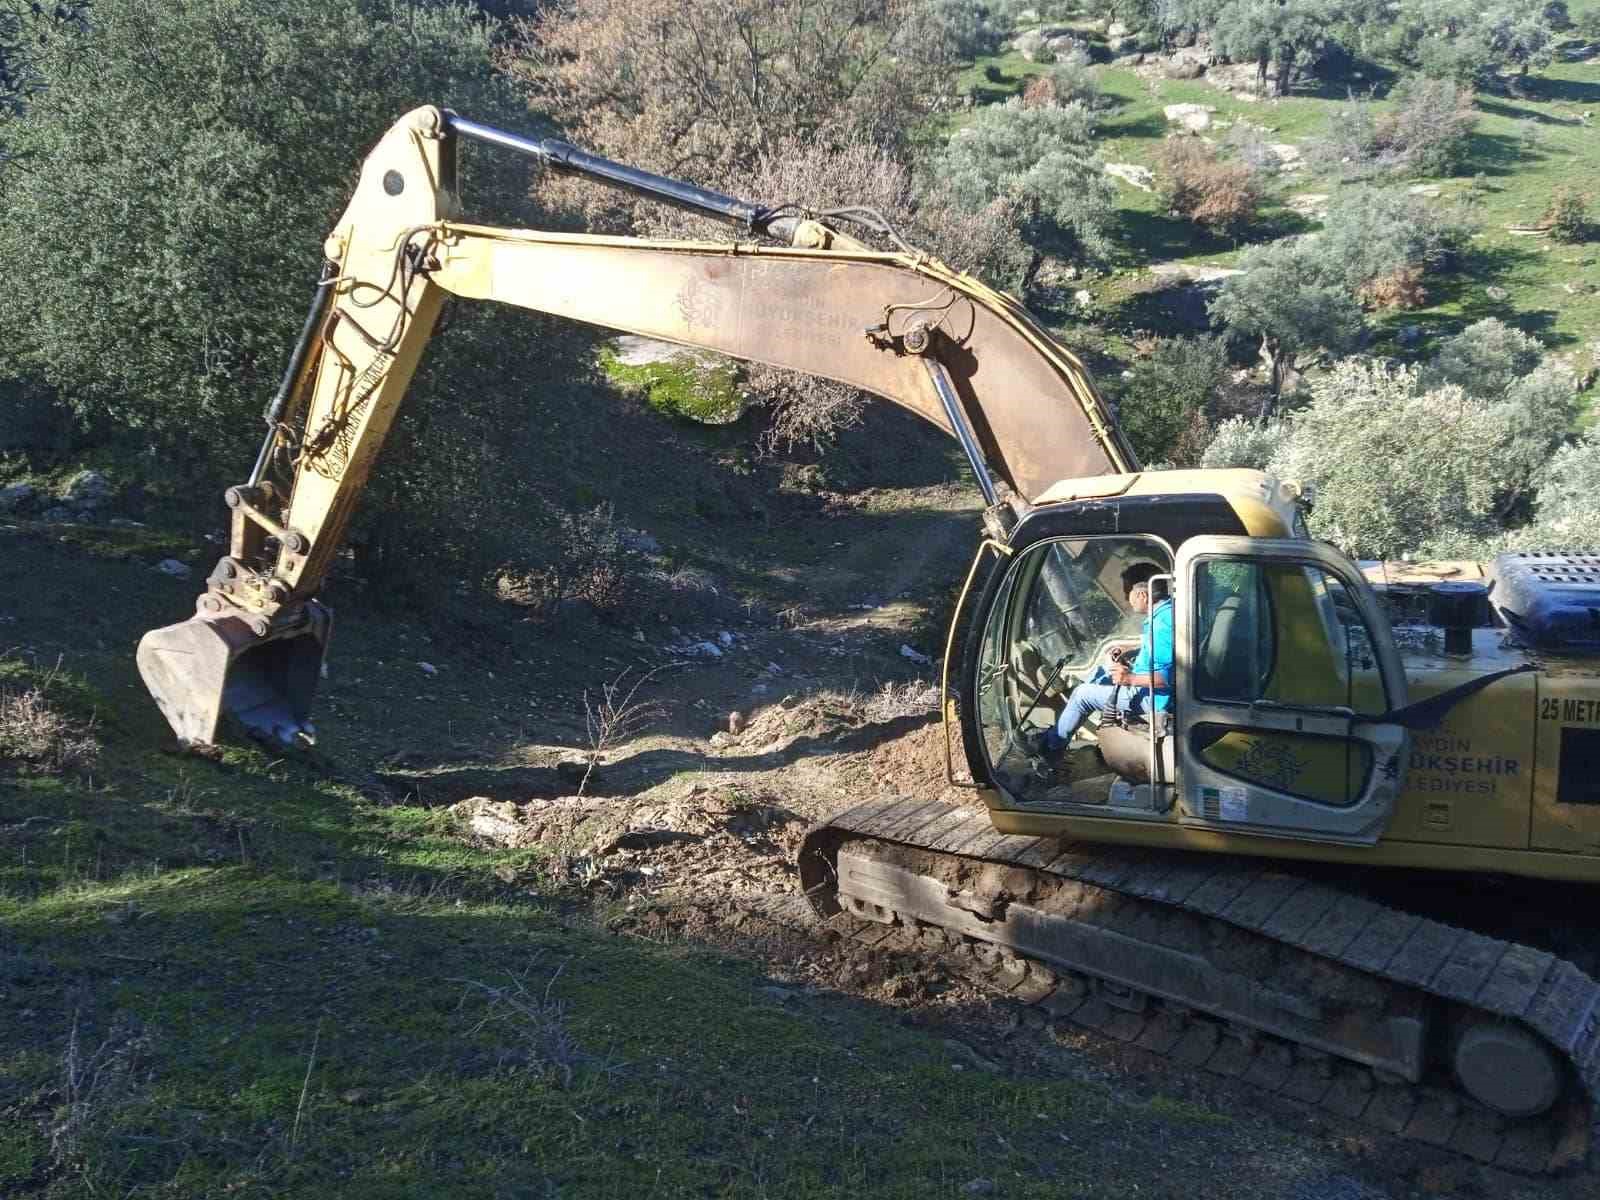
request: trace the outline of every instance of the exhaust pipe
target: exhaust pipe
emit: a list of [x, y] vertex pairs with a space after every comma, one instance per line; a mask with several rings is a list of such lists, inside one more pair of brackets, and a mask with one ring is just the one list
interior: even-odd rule
[[309, 719], [331, 630], [332, 611], [312, 600], [303, 606], [304, 620], [290, 627], [257, 634], [243, 617], [206, 614], [148, 632], [139, 642], [136, 658], [141, 677], [183, 746], [212, 745], [224, 715], [237, 720], [251, 736], [288, 747], [314, 743], [316, 733]]

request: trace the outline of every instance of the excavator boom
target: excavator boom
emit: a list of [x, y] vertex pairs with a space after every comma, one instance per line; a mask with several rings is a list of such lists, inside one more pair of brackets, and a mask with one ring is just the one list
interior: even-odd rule
[[[229, 553], [216, 566], [193, 619], [146, 634], [137, 653], [142, 676], [182, 742], [209, 743], [226, 711], [257, 733], [288, 742], [312, 736], [309, 711], [332, 618], [316, 597], [447, 296], [487, 299], [829, 378], [884, 397], [959, 438], [996, 523], [1006, 528], [1059, 479], [1136, 471], [1137, 461], [1080, 362], [1039, 327], [1016, 300], [918, 251], [879, 251], [789, 207], [767, 208], [602, 159], [560, 142], [504, 132], [426, 106], [397, 121], [367, 158], [354, 197], [324, 246], [328, 269], [278, 395], [267, 412], [268, 437], [249, 479], [225, 494], [233, 516]], [[578, 174], [735, 224], [751, 238], [730, 243], [603, 237], [486, 227], [460, 222], [454, 156], [461, 136], [532, 155], [550, 169]]]

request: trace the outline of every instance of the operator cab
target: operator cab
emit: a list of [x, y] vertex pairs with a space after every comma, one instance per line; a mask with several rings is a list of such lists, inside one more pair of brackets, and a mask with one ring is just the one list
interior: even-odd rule
[[1054, 728], [1074, 688], [1092, 681], [1116, 656], [1130, 662], [1140, 643], [1146, 619], [1131, 607], [1122, 583], [1130, 569], [1154, 570], [1152, 605], [1168, 600], [1174, 553], [1160, 537], [1144, 534], [1049, 538], [1032, 545], [1010, 569], [984, 629], [977, 681], [977, 708], [984, 746], [997, 781], [1018, 801], [1043, 806], [1117, 805], [1153, 812], [1161, 802], [1162, 785], [1172, 780], [1172, 751], [1164, 712], [1152, 712], [1148, 695], [1130, 687], [1115, 689], [1111, 705], [1082, 725], [1069, 748], [1051, 755], [1038, 753], [1041, 735]]
[[[1030, 814], [1124, 820], [1370, 846], [1390, 823], [1405, 761], [1406, 730], [1385, 717], [1407, 703], [1404, 671], [1379, 600], [1354, 563], [1314, 540], [1264, 506], [1259, 517], [1236, 496], [1193, 494], [1144, 498], [1131, 486], [1115, 497], [1091, 497], [1037, 513], [1017, 528], [974, 614], [966, 664], [966, 749], [975, 775], [993, 785], [996, 823]], [[1150, 573], [1151, 611], [1170, 600], [1172, 647], [1166, 704], [1152, 705], [1145, 689], [1118, 688], [1064, 750], [1044, 744], [1077, 688], [1094, 681], [1114, 651], [1138, 649], [1147, 622], [1126, 594], [1130, 576]]]

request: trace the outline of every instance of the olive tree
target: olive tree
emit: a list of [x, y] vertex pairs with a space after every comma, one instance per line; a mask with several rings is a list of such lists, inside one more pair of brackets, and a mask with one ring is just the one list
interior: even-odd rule
[[1241, 274], [1226, 278], [1209, 307], [1211, 315], [1242, 335], [1259, 339], [1260, 354], [1271, 374], [1267, 411], [1280, 399], [1286, 381], [1305, 355], [1318, 351], [1341, 354], [1354, 346], [1364, 325], [1360, 307], [1311, 239], [1294, 237], [1251, 248], [1240, 260]]
[[[441, 103], [495, 124], [516, 126], [527, 118], [517, 97], [492, 74], [490, 28], [479, 13], [459, 6], [382, 0], [188, 0], [182, 5], [96, 0], [84, 31], [40, 47], [35, 63], [43, 83], [23, 111], [2, 118], [0, 137], [17, 155], [0, 169], [7, 215], [0, 223], [0, 254], [49, 268], [19, 271], [0, 295], [0, 374], [58, 396], [90, 437], [117, 446], [129, 472], [143, 469], [158, 489], [186, 494], [239, 480], [263, 434], [259, 415], [275, 388], [310, 301], [324, 237], [348, 198], [364, 154], [398, 116], [421, 103]], [[356, 542], [392, 547], [394, 565], [488, 553], [486, 541], [512, 531], [507, 512], [519, 510], [518, 465], [503, 448], [524, 417], [530, 391], [506, 386], [506, 377], [527, 374], [526, 313], [472, 308], [430, 349], [363, 504]], [[526, 201], [527, 172], [511, 157], [464, 146], [462, 184], [475, 216], [504, 222]]]
[[1080, 104], [1026, 106], [1019, 97], [981, 109], [973, 123], [955, 133], [934, 168], [938, 181], [954, 202], [976, 213], [997, 202], [1016, 206], [1024, 231], [1036, 250], [1027, 273], [1029, 281], [1044, 259], [1041, 243], [1049, 242], [1066, 255], [1089, 256], [1109, 249], [1106, 228], [1114, 208], [1114, 191], [1095, 152], [1093, 116]]
[[1495, 318], [1486, 318], [1475, 323], [1442, 343], [1427, 372], [1429, 384], [1454, 384], [1475, 395], [1496, 398], [1503, 397], [1514, 382], [1530, 374], [1540, 364], [1545, 349], [1537, 339]]
[[1600, 548], [1600, 507], [1594, 503], [1594, 497], [1600, 489], [1600, 433], [1592, 430], [1583, 437], [1555, 451], [1536, 479], [1537, 495], [1535, 518], [1530, 524], [1507, 535], [1504, 542], [1506, 548], [1529, 549]]

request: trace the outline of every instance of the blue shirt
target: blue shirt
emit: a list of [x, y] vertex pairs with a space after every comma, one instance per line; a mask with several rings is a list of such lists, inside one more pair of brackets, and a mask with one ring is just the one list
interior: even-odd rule
[[1154, 708], [1158, 711], [1165, 710], [1170, 705], [1174, 650], [1173, 604], [1170, 598], [1165, 598], [1156, 603], [1145, 622], [1140, 649], [1129, 671], [1134, 674], [1158, 673], [1167, 677], [1168, 687], [1155, 691]]

